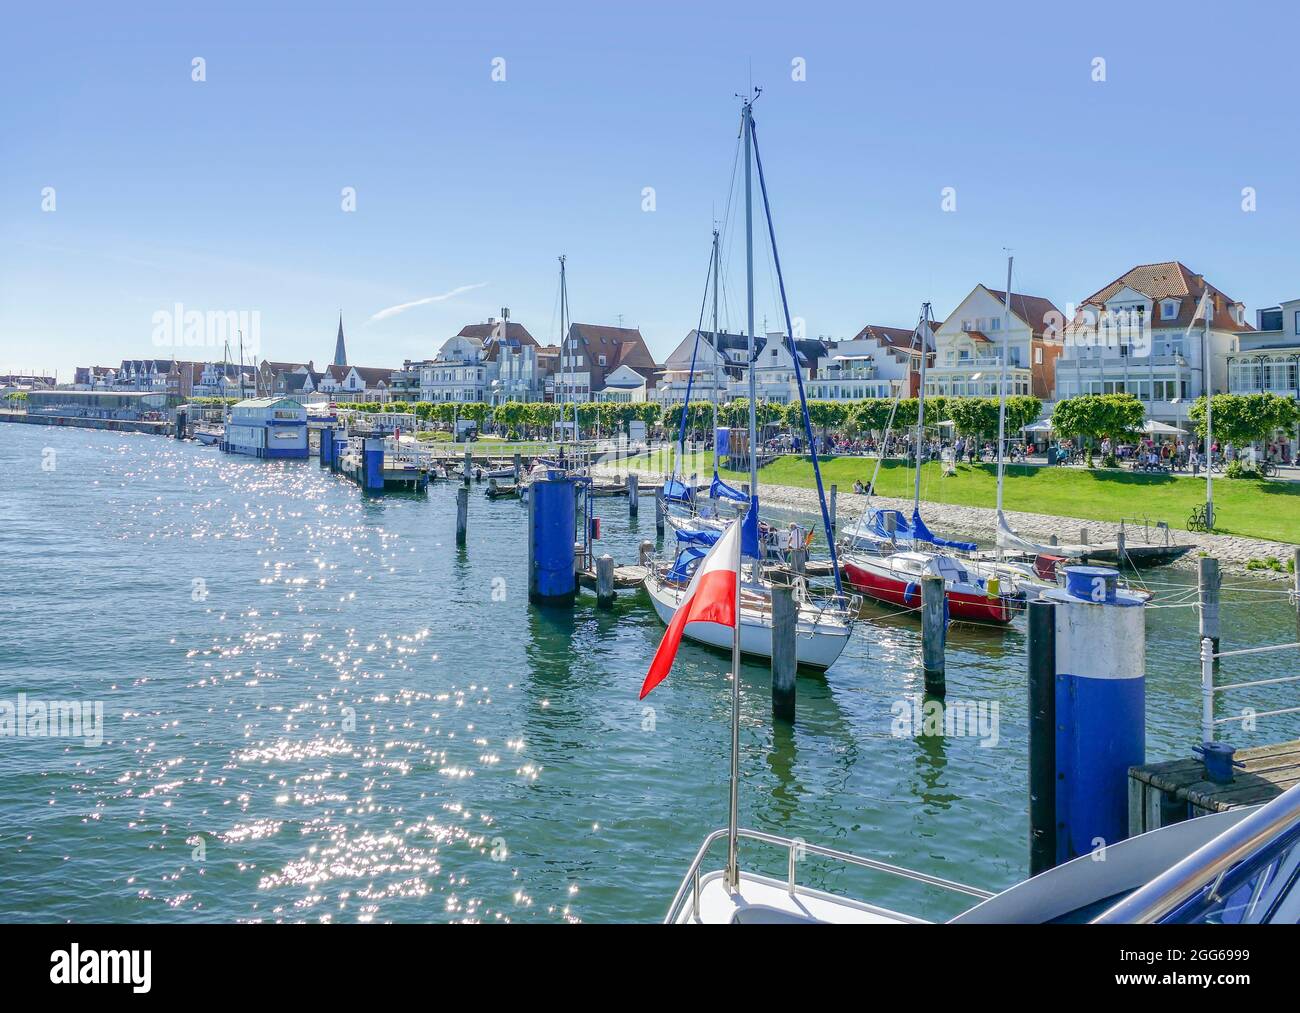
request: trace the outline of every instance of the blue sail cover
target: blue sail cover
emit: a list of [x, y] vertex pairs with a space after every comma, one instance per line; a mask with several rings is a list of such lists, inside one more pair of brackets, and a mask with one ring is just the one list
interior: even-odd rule
[[667, 501], [686, 503], [692, 502], [693, 498], [691, 489], [674, 475], [666, 480], [663, 487], [663, 498]]
[[750, 507], [742, 523], [741, 538], [741, 552], [743, 556], [753, 559], [762, 559], [760, 547], [758, 516], [759, 507], [758, 498], [755, 494], [750, 500]]
[[944, 539], [933, 535], [926, 526], [919, 513], [919, 509], [914, 509], [911, 525], [911, 535], [914, 540], [921, 541], [938, 546], [952, 548], [965, 551], [976, 551], [978, 547], [976, 543], [963, 542]]
[[715, 469], [710, 491], [710, 497], [716, 499], [722, 498], [745, 503], [749, 497], [743, 492], [732, 487], [721, 481]]
[[706, 556], [708, 550], [695, 546], [688, 546], [679, 552], [672, 568], [667, 575], [669, 579], [675, 581], [688, 581], [691, 576], [692, 564]]
[[701, 545], [710, 546], [717, 542], [723, 531], [712, 529], [686, 530], [676, 528], [676, 537], [679, 544], [688, 545]]
[[718, 428], [716, 434], [716, 438], [714, 451], [715, 455], [715, 460], [719, 458], [729, 456], [730, 452], [730, 428]]

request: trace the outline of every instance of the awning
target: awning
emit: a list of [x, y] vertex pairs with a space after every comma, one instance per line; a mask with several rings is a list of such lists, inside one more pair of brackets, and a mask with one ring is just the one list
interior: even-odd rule
[[1165, 434], [1169, 435], [1182, 434], [1186, 431], [1181, 428], [1162, 423], [1153, 419], [1148, 419], [1144, 424], [1142, 428], [1143, 432], [1149, 435], [1158, 435]]
[[1024, 427], [1022, 431], [1030, 433], [1051, 433], [1053, 430], [1050, 420], [1040, 420]]

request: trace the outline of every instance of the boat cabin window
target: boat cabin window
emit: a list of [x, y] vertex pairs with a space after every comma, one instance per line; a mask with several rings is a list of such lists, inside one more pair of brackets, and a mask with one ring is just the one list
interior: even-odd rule
[[1163, 919], [1164, 924], [1252, 924], [1277, 923], [1298, 924], [1300, 916], [1300, 833], [1300, 825], [1281, 835], [1269, 845], [1250, 855]]

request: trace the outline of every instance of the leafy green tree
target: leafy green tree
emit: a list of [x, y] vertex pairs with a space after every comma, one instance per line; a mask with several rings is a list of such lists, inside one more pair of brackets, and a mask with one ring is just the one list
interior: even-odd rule
[[[1127, 394], [1085, 395], [1064, 399], [1057, 403], [1052, 416], [1053, 429], [1058, 436], [1069, 438], [1082, 438], [1087, 442], [1090, 462], [1094, 440], [1110, 438], [1113, 444], [1121, 437], [1133, 434], [1140, 430], [1145, 417], [1143, 405], [1133, 394]], [[1113, 449], [1105, 464], [1111, 467], [1114, 463]]]
[[[1222, 445], [1228, 443], [1240, 447], [1268, 440], [1279, 430], [1290, 432], [1300, 423], [1300, 409], [1292, 399], [1268, 392], [1247, 395], [1221, 394], [1214, 395], [1212, 405], [1212, 438]], [[1202, 396], [1195, 401], [1189, 410], [1189, 417], [1201, 439], [1205, 439], [1206, 398]]]

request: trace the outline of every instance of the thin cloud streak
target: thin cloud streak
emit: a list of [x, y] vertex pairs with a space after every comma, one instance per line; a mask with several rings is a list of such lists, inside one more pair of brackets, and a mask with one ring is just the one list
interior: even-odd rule
[[383, 320], [397, 315], [415, 307], [445, 301], [466, 292], [486, 287], [487, 283], [476, 283], [460, 286], [445, 293], [385, 308], [377, 312], [370, 317], [371, 322]]

